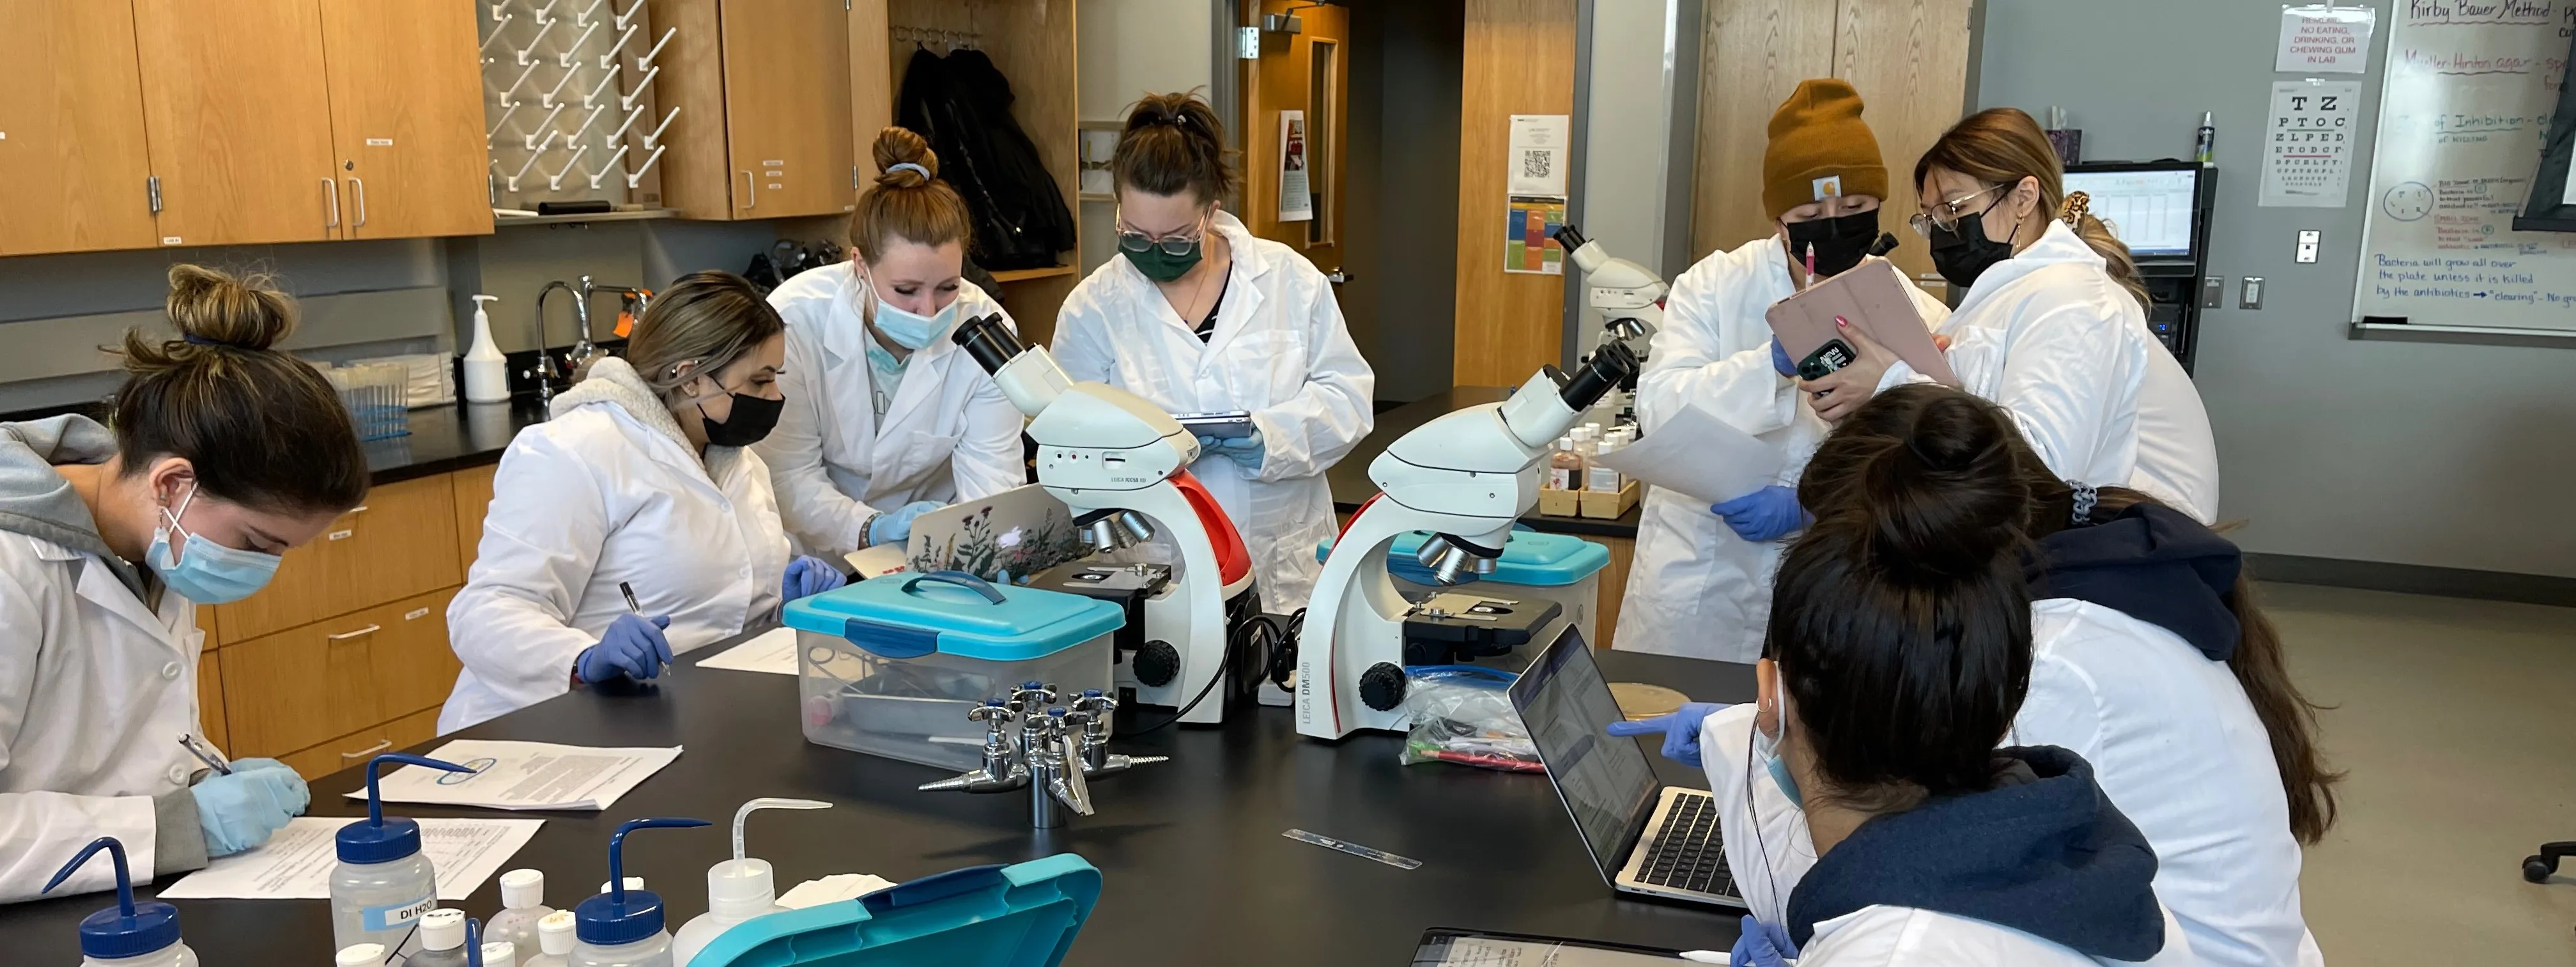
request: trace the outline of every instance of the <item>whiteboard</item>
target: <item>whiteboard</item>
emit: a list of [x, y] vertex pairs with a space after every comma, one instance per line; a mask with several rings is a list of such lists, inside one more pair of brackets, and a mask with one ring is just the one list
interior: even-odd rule
[[2530, 195], [2576, 27], [2576, 0], [2403, 0], [2396, 5], [2386, 56], [2385, 83], [2357, 283], [2354, 315], [2406, 317], [2413, 324], [2576, 329], [2576, 233], [2512, 232], [2511, 221]]

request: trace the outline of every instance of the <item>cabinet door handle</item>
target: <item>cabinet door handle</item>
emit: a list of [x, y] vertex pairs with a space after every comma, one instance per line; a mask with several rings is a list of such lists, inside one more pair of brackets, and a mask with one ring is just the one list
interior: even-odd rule
[[338, 228], [340, 224], [340, 209], [336, 181], [325, 177], [321, 182], [326, 199], [328, 215], [325, 225], [325, 229]]
[[370, 624], [363, 628], [344, 633], [326, 636], [326, 640], [334, 642], [342, 641], [373, 634], [381, 630], [381, 626], [377, 624]]
[[747, 209], [756, 207], [757, 189], [757, 182], [753, 171], [744, 170], [740, 172], [745, 179], [747, 192], [746, 201], [743, 207]]
[[344, 517], [352, 517], [365, 512], [369, 509], [368, 505], [361, 504], [344, 512]]
[[391, 739], [385, 739], [365, 749], [354, 752], [339, 753], [340, 758], [347, 760], [362, 758], [390, 748], [391, 744]]
[[362, 228], [366, 226], [368, 222], [367, 207], [362, 178], [352, 177], [348, 180], [352, 189], [352, 197], [356, 211], [353, 227]]

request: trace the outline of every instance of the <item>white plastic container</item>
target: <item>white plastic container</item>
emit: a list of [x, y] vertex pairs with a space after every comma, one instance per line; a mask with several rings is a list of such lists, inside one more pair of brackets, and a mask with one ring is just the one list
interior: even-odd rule
[[504, 941], [486, 942], [481, 945], [481, 967], [517, 967], [517, 945]]
[[830, 803], [811, 800], [761, 797], [742, 804], [734, 818], [733, 833], [734, 859], [711, 866], [707, 874], [709, 911], [690, 920], [674, 937], [671, 960], [679, 967], [689, 964], [696, 954], [728, 929], [763, 915], [788, 909], [776, 904], [773, 871], [768, 861], [746, 857], [745, 826], [751, 812], [772, 808], [806, 810], [830, 808]]
[[463, 911], [451, 908], [433, 909], [419, 919], [420, 950], [405, 958], [404, 967], [468, 967], [466, 925]]
[[171, 904], [156, 902], [135, 903], [123, 844], [114, 837], [102, 837], [92, 841], [62, 867], [43, 888], [51, 892], [102, 849], [111, 855], [118, 905], [98, 911], [83, 919], [78, 928], [83, 967], [200, 967], [198, 956], [181, 940], [177, 910]]
[[1032, 587], [997, 587], [969, 575], [943, 572], [865, 581], [789, 603], [783, 621], [798, 632], [801, 710], [805, 735], [810, 742], [958, 771], [978, 767], [986, 726], [967, 717], [968, 710], [1025, 682], [1053, 683], [1067, 696], [1088, 689], [1111, 690], [1113, 635], [1126, 622], [1123, 609], [1111, 602]]
[[609, 848], [610, 890], [583, 900], [575, 909], [575, 943], [567, 959], [572, 967], [675, 967], [670, 952], [672, 937], [664, 928], [664, 912], [661, 897], [647, 890], [626, 888], [622, 860], [622, 845], [626, 836], [637, 829], [690, 827], [710, 825], [704, 820], [677, 818], [647, 818], [623, 822], [612, 836]]
[[419, 824], [409, 819], [383, 817], [378, 781], [381, 768], [387, 763], [416, 765], [456, 772], [471, 772], [463, 766], [406, 754], [383, 754], [372, 759], [367, 766], [369, 818], [343, 826], [336, 835], [337, 864], [331, 876], [330, 897], [334, 949], [343, 949], [361, 943], [375, 943], [397, 954], [406, 954], [418, 920], [436, 907], [434, 866], [420, 850]]
[[463, 358], [463, 368], [465, 380], [464, 395], [467, 402], [482, 403], [504, 402], [509, 398], [506, 361], [491, 333], [491, 325], [484, 305], [497, 300], [496, 296], [478, 294], [471, 297], [475, 301], [473, 342]]
[[365, 943], [348, 946], [337, 951], [334, 960], [335, 967], [381, 967], [387, 959], [387, 953], [383, 946], [371, 943]]
[[538, 954], [525, 960], [523, 967], [568, 967], [570, 953], [576, 944], [576, 920], [571, 910], [561, 910], [548, 915], [540, 920], [538, 931]]
[[499, 879], [503, 908], [484, 923], [483, 936], [487, 942], [508, 942], [521, 951], [535, 952], [539, 949], [538, 926], [541, 920], [554, 911], [543, 904], [545, 880], [543, 872], [532, 869], [517, 869], [503, 874]]

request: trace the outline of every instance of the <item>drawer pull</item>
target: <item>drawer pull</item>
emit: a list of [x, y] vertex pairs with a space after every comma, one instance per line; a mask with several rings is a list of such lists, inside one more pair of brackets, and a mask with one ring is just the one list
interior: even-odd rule
[[335, 642], [343, 641], [372, 634], [381, 630], [381, 625], [371, 624], [363, 628], [344, 633], [326, 636], [326, 640]]
[[345, 760], [362, 758], [390, 748], [392, 744], [391, 739], [385, 739], [365, 749], [354, 752], [339, 753], [340, 758]]

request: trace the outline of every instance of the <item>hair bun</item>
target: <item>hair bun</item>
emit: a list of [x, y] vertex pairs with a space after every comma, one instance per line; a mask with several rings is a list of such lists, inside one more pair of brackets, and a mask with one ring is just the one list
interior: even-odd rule
[[1922, 403], [1907, 431], [1883, 439], [1860, 461], [1861, 514], [1875, 551], [1891, 571], [1930, 580], [1954, 579], [1981, 573], [2022, 543], [2031, 493], [2020, 479], [2009, 437], [2017, 432], [1999, 409], [1961, 393], [1946, 393]]
[[[938, 157], [920, 134], [899, 126], [888, 126], [880, 131], [872, 146], [872, 157], [880, 172], [875, 184], [885, 188], [913, 188], [928, 185], [936, 179], [939, 171]], [[918, 171], [908, 168], [896, 169], [898, 165], [918, 166]]]
[[264, 274], [235, 275], [191, 264], [172, 265], [168, 273], [170, 289], [165, 302], [166, 316], [188, 344], [250, 350], [267, 350], [293, 332], [296, 322], [295, 304], [277, 288], [272, 278]]

